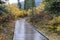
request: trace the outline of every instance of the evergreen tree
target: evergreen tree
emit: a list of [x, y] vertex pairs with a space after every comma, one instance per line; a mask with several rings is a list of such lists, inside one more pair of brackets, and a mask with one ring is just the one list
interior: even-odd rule
[[18, 7], [21, 8], [21, 5], [20, 0], [18, 0]]
[[52, 13], [57, 14], [57, 12], [59, 16], [60, 12], [60, 0], [45, 0], [46, 4], [45, 6], [45, 10], [49, 12], [50, 13]]
[[1, 0], [0, 0], [0, 4], [6, 3], [4, 2]]
[[4, 14], [5, 13], [9, 13], [9, 11], [7, 10], [5, 5], [4, 4], [5, 2], [0, 0], [0, 15]]
[[25, 0], [24, 5], [24, 9], [27, 10], [33, 8], [31, 7], [35, 7], [35, 0]]

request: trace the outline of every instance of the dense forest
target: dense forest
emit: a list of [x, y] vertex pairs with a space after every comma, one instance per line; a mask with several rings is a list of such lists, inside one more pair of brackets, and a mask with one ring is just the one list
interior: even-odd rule
[[[25, 0], [24, 3], [24, 9], [21, 8], [21, 3], [18, 3], [18, 6], [17, 6], [14, 4], [3, 5], [6, 3], [0, 0], [0, 40], [12, 40], [13, 36], [14, 28], [15, 19], [16, 20], [19, 18], [29, 17], [28, 22], [33, 25], [40, 31], [41, 31], [46, 34], [49, 38], [51, 40], [60, 40], [60, 0], [42, 0], [42, 3], [38, 6], [36, 8], [35, 1], [33, 0]], [[11, 37], [11, 35], [12, 35], [12, 36]], [[56, 39], [56, 37], [57, 37], [57, 38]]]

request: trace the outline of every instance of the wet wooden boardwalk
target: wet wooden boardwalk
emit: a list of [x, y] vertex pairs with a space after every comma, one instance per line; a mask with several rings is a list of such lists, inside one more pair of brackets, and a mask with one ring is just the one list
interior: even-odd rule
[[21, 20], [17, 20], [15, 24], [15, 27], [14, 36], [13, 40], [49, 40], [49, 39], [39, 32], [32, 26], [28, 23], [24, 20], [26, 19], [19, 19]]

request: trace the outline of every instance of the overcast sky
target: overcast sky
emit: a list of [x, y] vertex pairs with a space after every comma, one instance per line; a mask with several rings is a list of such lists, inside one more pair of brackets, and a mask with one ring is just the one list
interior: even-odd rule
[[[15, 3], [17, 3], [17, 0], [9, 0], [9, 2], [10, 4]], [[25, 0], [20, 0], [20, 2], [21, 2]]]
[[[9, 0], [9, 2], [10, 4], [15, 3], [17, 3], [18, 0]], [[42, 3], [42, 0], [35, 0], [36, 4], [36, 5], [40, 4], [41, 1]], [[20, 2], [24, 1], [25, 0], [20, 0]]]

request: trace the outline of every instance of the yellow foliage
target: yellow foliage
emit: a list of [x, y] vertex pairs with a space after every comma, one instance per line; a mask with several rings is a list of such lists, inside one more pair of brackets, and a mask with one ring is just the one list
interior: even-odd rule
[[26, 11], [24, 10], [19, 9], [16, 5], [9, 5], [8, 4], [7, 9], [11, 11], [13, 15], [17, 16], [16, 17], [20, 16], [24, 16], [26, 13]]
[[[15, 15], [17, 17], [23, 16], [27, 14], [28, 16], [31, 15], [32, 11], [32, 9], [30, 9], [27, 11], [19, 9], [16, 5], [10, 4], [12, 5], [8, 5], [7, 7], [9, 11], [10, 10], [14, 16]], [[43, 10], [46, 3], [44, 2], [42, 3], [41, 4], [41, 5], [37, 7], [34, 7], [33, 10], [34, 13], [39, 14], [41, 10], [42, 11]]]
[[30, 16], [32, 11], [30, 8], [27, 12], [27, 15]]
[[55, 23], [60, 23], [60, 16], [56, 17], [55, 15], [53, 18], [53, 20], [49, 21], [49, 24], [52, 25]]
[[60, 25], [57, 26], [57, 31], [60, 32]]
[[[33, 9], [33, 13], [36, 14], [40, 14], [40, 11], [44, 10], [44, 5], [45, 7], [46, 2], [42, 2], [44, 3], [41, 3], [41, 5], [37, 7], [34, 7]], [[30, 16], [32, 12], [32, 9], [28, 9], [28, 11], [26, 11], [28, 16]]]
[[41, 6], [36, 7], [36, 11], [39, 15], [40, 11], [44, 10], [44, 9], [46, 2], [43, 2], [39, 5]]

